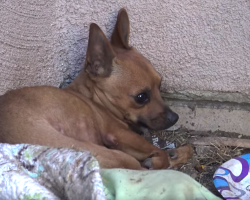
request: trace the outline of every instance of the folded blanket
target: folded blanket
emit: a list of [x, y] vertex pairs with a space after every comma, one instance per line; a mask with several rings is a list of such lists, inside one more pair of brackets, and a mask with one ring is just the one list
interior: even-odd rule
[[14, 145], [4, 144], [0, 144], [0, 199], [7, 200], [57, 200], [61, 199], [70, 200], [129, 200], [133, 199], [140, 200], [159, 200], [163, 199], [176, 200], [217, 200], [219, 199], [190, 177], [180, 172], [169, 170], [155, 170], [141, 171], [121, 169], [100, 169], [97, 161], [88, 151], [76, 151], [72, 149], [62, 149], [23, 144]]
[[103, 189], [103, 185], [99, 171], [99, 165], [95, 158], [88, 151], [80, 152], [70, 149], [55, 149], [46, 147], [24, 144], [16, 145], [0, 144], [0, 187], [1, 185], [0, 199], [7, 200], [52, 200], [67, 199], [72, 200], [95, 199], [102, 200], [106, 199]]

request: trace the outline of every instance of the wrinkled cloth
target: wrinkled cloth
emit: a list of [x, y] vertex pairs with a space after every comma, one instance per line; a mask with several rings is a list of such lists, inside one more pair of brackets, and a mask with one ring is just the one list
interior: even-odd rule
[[56, 149], [40, 146], [22, 144], [16, 145], [0, 144], [0, 200], [57, 200], [61, 199], [72, 200], [95, 199], [102, 200], [106, 199], [103, 189], [102, 180], [99, 171], [100, 169], [97, 161], [89, 152], [85, 151], [81, 152], [70, 149]]
[[7, 200], [86, 200], [143, 200], [201, 200], [220, 200], [216, 197], [205, 188], [189, 176], [183, 173], [171, 170], [152, 170], [144, 171], [120, 169], [100, 169], [97, 161], [88, 151], [77, 151], [72, 149], [54, 148], [24, 144], [13, 145], [5, 144], [0, 144], [0, 200]]
[[189, 176], [183, 173], [177, 171], [171, 170], [151, 170], [143, 171], [120, 169], [102, 169], [101, 174], [103, 179], [103, 183], [105, 187], [105, 192], [108, 200], [125, 200], [129, 199], [142, 200], [222, 200], [214, 195], [204, 187]]

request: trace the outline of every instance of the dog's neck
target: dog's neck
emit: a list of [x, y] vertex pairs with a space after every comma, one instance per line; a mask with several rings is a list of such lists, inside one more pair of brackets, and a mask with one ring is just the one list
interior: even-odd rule
[[63, 89], [71, 93], [77, 94], [76, 95], [81, 98], [82, 97], [89, 99], [99, 105], [107, 109], [117, 118], [123, 121], [124, 121], [124, 117], [122, 113], [112, 104], [106, 96], [96, 85], [90, 78], [88, 74], [83, 70], [70, 85]]

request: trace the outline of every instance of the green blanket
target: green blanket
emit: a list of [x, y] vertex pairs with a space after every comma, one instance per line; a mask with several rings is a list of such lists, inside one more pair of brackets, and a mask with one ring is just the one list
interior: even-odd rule
[[105, 188], [105, 192], [108, 200], [126, 200], [130, 199], [137, 200], [217, 200], [221, 199], [214, 195], [204, 187], [189, 176], [183, 173], [177, 171], [171, 170], [157, 170], [143, 171], [120, 169], [102, 169], [101, 174]]

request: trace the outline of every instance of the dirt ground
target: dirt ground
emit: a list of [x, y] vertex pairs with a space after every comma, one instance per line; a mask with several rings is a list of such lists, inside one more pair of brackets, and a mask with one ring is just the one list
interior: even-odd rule
[[[193, 145], [194, 151], [194, 155], [190, 161], [178, 170], [188, 174], [207, 188], [216, 195], [221, 197], [219, 193], [216, 189], [213, 183], [213, 177], [214, 173], [219, 166], [230, 159], [238, 156], [243, 154], [250, 153], [250, 149], [246, 148], [242, 148], [233, 146], [226, 146], [223, 144], [218, 145], [218, 143], [209, 142], [206, 144]], [[193, 131], [182, 128], [176, 131], [169, 131], [153, 132], [160, 138], [172, 142], [178, 147], [186, 143], [191, 143], [204, 137], [214, 137], [215, 140], [220, 140], [221, 137], [234, 138], [235, 141], [239, 139], [249, 139], [250, 137], [234, 133], [227, 133], [219, 131], [213, 132], [209, 132]]]

